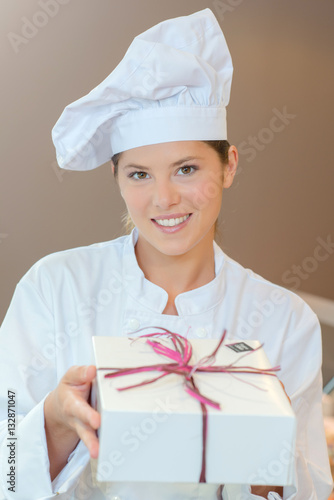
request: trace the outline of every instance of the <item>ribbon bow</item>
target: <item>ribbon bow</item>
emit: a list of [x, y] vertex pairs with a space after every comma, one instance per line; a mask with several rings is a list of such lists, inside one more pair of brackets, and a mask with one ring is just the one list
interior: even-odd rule
[[[198, 400], [201, 406], [202, 414], [202, 465], [199, 482], [206, 482], [206, 451], [208, 418], [207, 417], [207, 405], [217, 409], [221, 409], [219, 403], [212, 400], [203, 395], [197, 387], [194, 378], [195, 372], [218, 373], [248, 373], [263, 374], [275, 376], [275, 372], [281, 369], [279, 366], [267, 369], [260, 369], [247, 366], [234, 366], [241, 358], [261, 348], [263, 344], [255, 349], [240, 356], [239, 359], [229, 365], [221, 366], [214, 365], [217, 353], [224, 341], [226, 336], [226, 331], [225, 329], [214, 351], [209, 355], [202, 358], [194, 365], [190, 364], [193, 350], [190, 341], [181, 335], [159, 327], [152, 327], [163, 331], [136, 337], [133, 341], [143, 338], [147, 338], [146, 343], [151, 346], [155, 353], [169, 358], [172, 362], [129, 368], [100, 368], [100, 370], [114, 370], [113, 372], [105, 374], [105, 378], [113, 378], [130, 374], [155, 371], [162, 372], [159, 376], [152, 378], [140, 383], [116, 389], [122, 391], [150, 384], [162, 378], [171, 374], [177, 374], [183, 377], [185, 391], [191, 396]], [[150, 338], [163, 338], [170, 339], [173, 345], [173, 350], [157, 340], [150, 340]], [[249, 382], [243, 381], [243, 382], [254, 385]]]

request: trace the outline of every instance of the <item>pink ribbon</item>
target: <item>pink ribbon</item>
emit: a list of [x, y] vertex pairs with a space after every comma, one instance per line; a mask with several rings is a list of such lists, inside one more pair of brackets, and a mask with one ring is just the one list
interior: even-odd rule
[[[207, 432], [208, 421], [207, 414], [207, 405], [219, 410], [221, 405], [203, 395], [198, 389], [195, 382], [194, 377], [195, 372], [218, 373], [245, 373], [262, 374], [276, 376], [275, 372], [281, 369], [279, 366], [267, 369], [260, 369], [247, 366], [234, 366], [237, 361], [261, 348], [263, 344], [256, 348], [241, 355], [238, 360], [228, 365], [220, 366], [214, 366], [216, 355], [223, 343], [226, 336], [226, 331], [225, 329], [214, 351], [208, 356], [202, 358], [194, 365], [189, 364], [192, 356], [192, 346], [188, 339], [183, 336], [160, 327], [152, 327], [163, 331], [144, 335], [142, 335], [132, 340], [135, 341], [141, 338], [147, 338], [146, 343], [151, 346], [155, 353], [166, 357], [173, 362], [130, 368], [98, 368], [101, 370], [115, 370], [111, 373], [105, 374], [105, 378], [113, 378], [130, 374], [155, 371], [162, 372], [162, 374], [158, 376], [137, 384], [116, 389], [122, 391], [150, 384], [170, 374], [177, 374], [183, 377], [185, 391], [191, 396], [198, 400], [201, 406], [202, 414], [202, 467], [199, 482], [206, 482], [206, 454]], [[173, 345], [173, 349], [156, 340], [148, 340], [151, 338], [165, 338], [170, 339]], [[252, 385], [250, 382], [244, 381], [243, 382]]]

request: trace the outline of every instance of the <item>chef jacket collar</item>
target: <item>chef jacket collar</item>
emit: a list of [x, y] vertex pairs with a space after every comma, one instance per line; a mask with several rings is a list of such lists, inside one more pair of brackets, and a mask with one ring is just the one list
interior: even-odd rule
[[[137, 303], [153, 312], [162, 314], [167, 304], [168, 298], [168, 293], [162, 288], [146, 279], [143, 272], [138, 264], [135, 253], [135, 246], [138, 239], [138, 229], [134, 228], [124, 247], [123, 263], [127, 274], [133, 277], [128, 292]], [[214, 249], [215, 269], [215, 278], [211, 281], [203, 286], [180, 294], [175, 298], [175, 306], [180, 316], [201, 314], [216, 306], [221, 300], [225, 286], [222, 271], [225, 258], [223, 252], [217, 244], [213, 242]]]

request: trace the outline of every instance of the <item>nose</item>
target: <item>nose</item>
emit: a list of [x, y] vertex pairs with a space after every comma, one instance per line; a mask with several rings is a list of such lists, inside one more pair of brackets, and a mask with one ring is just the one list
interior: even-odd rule
[[174, 205], [179, 204], [181, 196], [178, 187], [170, 181], [165, 179], [161, 179], [160, 181], [156, 181], [154, 188], [153, 199], [153, 205], [158, 208], [165, 210]]

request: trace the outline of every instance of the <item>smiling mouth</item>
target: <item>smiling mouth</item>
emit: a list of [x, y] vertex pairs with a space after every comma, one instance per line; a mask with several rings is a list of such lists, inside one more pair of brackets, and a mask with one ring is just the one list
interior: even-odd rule
[[153, 219], [155, 222], [161, 226], [170, 227], [172, 227], [180, 224], [187, 220], [190, 216], [192, 214], [188, 214], [182, 217], [166, 219]]

